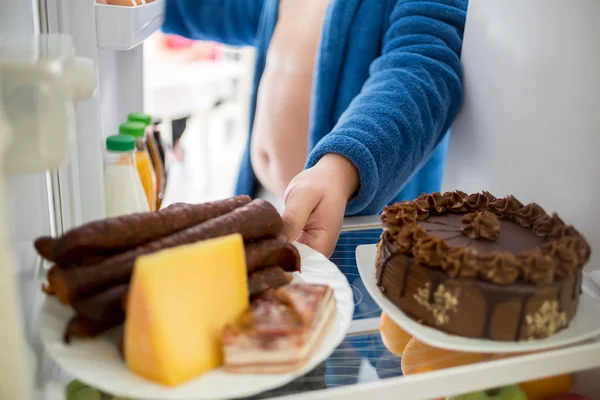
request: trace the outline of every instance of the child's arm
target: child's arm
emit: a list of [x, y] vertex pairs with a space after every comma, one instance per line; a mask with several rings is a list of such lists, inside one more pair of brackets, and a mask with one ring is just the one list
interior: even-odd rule
[[[321, 140], [311, 153], [305, 170], [292, 181], [286, 193], [285, 236], [294, 241], [300, 233], [299, 240], [326, 254], [333, 250], [344, 215], [367, 214], [378, 214], [433, 151], [445, 134], [458, 112], [462, 98], [460, 54], [468, 0], [398, 0], [391, 17], [391, 23], [384, 39], [382, 55], [371, 65], [370, 75], [361, 92], [353, 101], [331, 133]], [[358, 189], [348, 202], [348, 190]]]
[[347, 214], [373, 214], [379, 212], [393, 197], [432, 152], [449, 128], [459, 109], [462, 97], [460, 53], [467, 6], [467, 0], [399, 0], [393, 12], [390, 27], [385, 37], [382, 55], [371, 66], [371, 73], [361, 92], [342, 116], [333, 131], [318, 144], [310, 156], [307, 167], [315, 165], [325, 153], [338, 153], [349, 159], [358, 169], [360, 176], [360, 189], [348, 205]]
[[166, 33], [179, 35], [190, 39], [212, 41], [234, 46], [243, 46], [254, 45], [263, 4], [263, 0], [166, 0], [166, 15], [162, 30]]

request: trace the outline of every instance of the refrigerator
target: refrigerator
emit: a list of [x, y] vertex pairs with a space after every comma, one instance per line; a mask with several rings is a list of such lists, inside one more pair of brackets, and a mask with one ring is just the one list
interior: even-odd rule
[[[0, 179], [0, 400], [62, 400], [69, 377], [47, 356], [37, 336], [36, 320], [44, 296], [39, 289], [47, 267], [36, 255], [31, 242], [41, 235], [58, 235], [74, 226], [103, 217], [103, 139], [114, 133], [130, 111], [144, 110], [144, 41], [161, 26], [164, 15], [164, 0], [135, 7], [106, 6], [91, 0], [0, 0], [0, 158], [4, 159]], [[594, 201], [600, 194], [597, 128], [600, 124], [600, 45], [600, 3], [593, 0], [549, 0], [471, 0], [469, 8], [462, 58], [464, 68], [465, 102], [453, 129], [443, 186], [449, 190], [478, 191], [484, 189], [496, 193], [514, 194], [523, 201], [539, 201], [544, 208], [556, 210], [582, 229], [594, 249], [600, 248], [600, 215]], [[567, 373], [575, 373], [574, 390], [593, 399], [600, 399], [600, 343], [598, 338], [570, 347], [408, 377], [397, 377], [379, 381], [285, 396], [290, 399], [361, 399], [365, 398], [423, 400]], [[600, 300], [600, 258], [595, 251], [584, 281], [584, 290]], [[344, 230], [360, 230], [378, 226], [378, 217], [347, 220]]]

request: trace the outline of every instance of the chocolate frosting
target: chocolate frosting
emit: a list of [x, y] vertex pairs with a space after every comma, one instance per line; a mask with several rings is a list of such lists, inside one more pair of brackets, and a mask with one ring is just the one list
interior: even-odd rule
[[494, 240], [499, 237], [500, 229], [500, 224], [497, 217], [493, 213], [486, 211], [481, 212], [477, 212], [466, 214], [461, 221], [462, 225], [461, 229], [464, 234], [471, 239], [477, 239], [481, 238], [490, 240]]
[[[572, 277], [589, 261], [591, 250], [585, 238], [571, 226], [566, 225], [555, 213], [548, 215], [541, 206], [535, 203], [524, 205], [512, 195], [498, 199], [488, 192], [477, 193], [469, 195], [461, 191], [423, 194], [413, 201], [398, 203], [385, 208], [382, 215], [385, 236], [395, 243], [398, 252], [413, 256], [420, 265], [443, 270], [449, 277], [476, 277], [500, 285], [507, 285], [520, 280], [538, 285], [544, 285], [566, 277]], [[540, 238], [541, 244], [517, 251], [506, 250], [480, 251], [483, 245], [474, 243], [482, 240], [495, 241], [499, 238], [501, 226], [499, 219], [515, 227], [506, 226], [512, 235], [515, 229], [529, 229]], [[431, 229], [424, 229], [419, 223], [441, 218], [448, 213], [462, 215], [460, 230], [471, 240], [468, 245], [449, 245], [453, 237], [443, 238], [438, 234], [433, 235]], [[430, 222], [441, 228], [449, 226], [440, 222]], [[449, 233], [453, 231], [435, 228], [437, 233]], [[497, 247], [504, 248], [498, 243]]]

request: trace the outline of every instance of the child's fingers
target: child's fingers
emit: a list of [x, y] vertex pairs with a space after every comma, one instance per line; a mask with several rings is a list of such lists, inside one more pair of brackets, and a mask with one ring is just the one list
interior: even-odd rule
[[302, 232], [298, 238], [298, 242], [306, 245], [316, 251], [324, 255], [329, 258], [335, 249], [335, 245], [337, 241], [337, 237], [329, 232], [322, 229], [310, 229], [310, 230]]
[[283, 228], [282, 235], [289, 241], [294, 241], [297, 239], [307, 223], [309, 217], [313, 211], [319, 200], [313, 195], [311, 195], [310, 191], [303, 190], [301, 185], [297, 186], [286, 195], [286, 202], [284, 211], [282, 216], [283, 220]]

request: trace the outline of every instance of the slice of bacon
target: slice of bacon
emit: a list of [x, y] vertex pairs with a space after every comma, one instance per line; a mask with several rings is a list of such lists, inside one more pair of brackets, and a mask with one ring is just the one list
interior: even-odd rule
[[222, 336], [224, 355], [224, 367], [226, 371], [237, 373], [262, 373], [289, 372], [301, 368], [318, 346], [322, 338], [326, 333], [335, 313], [335, 299], [331, 288], [322, 285], [301, 284], [297, 285], [287, 285], [275, 290], [268, 290], [261, 293], [253, 299], [250, 309], [234, 325], [226, 327]]
[[322, 304], [327, 297], [332, 295], [332, 291], [330, 287], [322, 285], [310, 285], [303, 284], [299, 285], [289, 285], [279, 288], [274, 295], [282, 302], [294, 310], [300, 317], [305, 325], [310, 329], [315, 321], [316, 314]]

